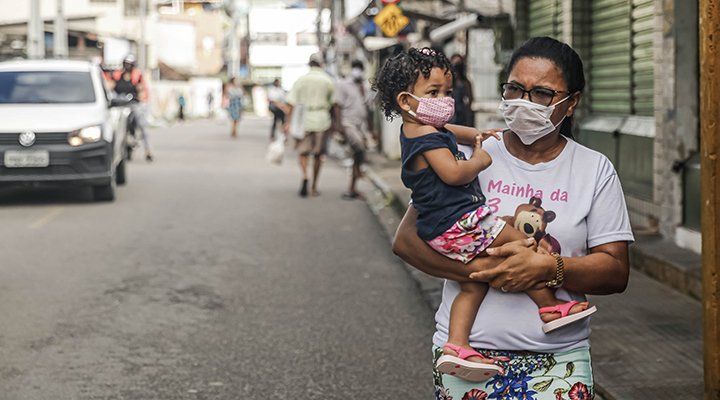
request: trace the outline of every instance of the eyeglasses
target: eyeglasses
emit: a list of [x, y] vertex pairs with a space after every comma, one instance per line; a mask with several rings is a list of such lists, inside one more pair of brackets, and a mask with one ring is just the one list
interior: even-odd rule
[[530, 90], [526, 90], [513, 83], [502, 83], [500, 86], [503, 100], [522, 99], [526, 93], [528, 96], [528, 101], [545, 106], [550, 106], [555, 96], [561, 93], [573, 93], [569, 91], [560, 91], [544, 88], [534, 88]]

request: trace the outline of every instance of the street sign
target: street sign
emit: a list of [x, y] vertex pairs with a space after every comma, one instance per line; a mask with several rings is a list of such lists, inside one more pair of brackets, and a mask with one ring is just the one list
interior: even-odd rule
[[396, 4], [400, 2], [400, 0], [381, 0], [382, 3], [387, 5], [392, 4]]
[[409, 20], [395, 4], [388, 4], [378, 14], [374, 19], [374, 21], [380, 28], [387, 37], [395, 37], [403, 28], [409, 24]]

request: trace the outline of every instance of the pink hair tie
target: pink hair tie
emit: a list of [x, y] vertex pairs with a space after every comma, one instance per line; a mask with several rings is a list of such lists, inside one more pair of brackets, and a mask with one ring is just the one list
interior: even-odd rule
[[427, 48], [423, 48], [422, 51], [422, 53], [427, 55], [434, 56], [436, 55], [436, 52], [434, 50]]

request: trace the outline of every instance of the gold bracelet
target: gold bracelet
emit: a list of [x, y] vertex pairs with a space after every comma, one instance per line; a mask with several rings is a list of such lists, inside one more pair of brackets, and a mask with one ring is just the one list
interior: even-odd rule
[[546, 286], [552, 288], [558, 288], [562, 285], [564, 278], [564, 262], [561, 256], [557, 253], [550, 253], [556, 260], [556, 278], [546, 283]]

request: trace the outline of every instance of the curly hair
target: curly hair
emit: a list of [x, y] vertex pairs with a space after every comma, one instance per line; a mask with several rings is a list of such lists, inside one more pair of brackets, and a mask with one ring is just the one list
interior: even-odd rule
[[386, 61], [384, 65], [372, 83], [372, 89], [378, 93], [381, 109], [385, 117], [389, 120], [400, 115], [401, 110], [397, 102], [397, 97], [401, 92], [411, 90], [417, 81], [420, 73], [428, 80], [433, 68], [441, 68], [451, 73], [455, 79], [454, 71], [450, 62], [443, 53], [437, 52], [429, 48], [418, 49], [411, 48], [406, 52], [402, 52]]

